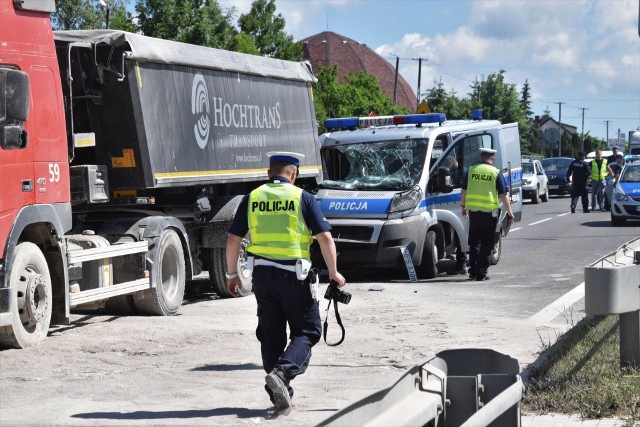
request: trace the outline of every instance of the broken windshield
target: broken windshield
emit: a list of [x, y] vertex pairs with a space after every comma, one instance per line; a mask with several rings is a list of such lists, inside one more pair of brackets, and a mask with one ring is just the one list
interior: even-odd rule
[[323, 148], [321, 152], [324, 168], [325, 180], [318, 185], [322, 188], [370, 190], [403, 190], [415, 186], [419, 180], [424, 166], [428, 143], [425, 139], [391, 140], [341, 145]]

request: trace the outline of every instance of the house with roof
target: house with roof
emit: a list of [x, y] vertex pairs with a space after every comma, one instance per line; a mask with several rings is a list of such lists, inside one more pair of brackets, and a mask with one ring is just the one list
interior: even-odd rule
[[342, 83], [347, 73], [363, 71], [377, 77], [381, 89], [391, 100], [396, 99], [396, 105], [407, 108], [411, 111], [415, 111], [417, 106], [416, 96], [408, 82], [398, 73], [397, 86], [395, 83], [396, 71], [393, 65], [365, 44], [330, 31], [325, 31], [316, 35], [303, 39], [303, 55], [312, 65], [313, 70], [317, 71], [320, 67], [329, 67], [338, 66], [338, 81]]

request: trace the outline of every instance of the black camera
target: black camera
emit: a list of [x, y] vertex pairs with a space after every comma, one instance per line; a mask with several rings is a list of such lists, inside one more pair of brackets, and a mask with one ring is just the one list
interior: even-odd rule
[[337, 282], [331, 280], [327, 289], [325, 293], [324, 298], [328, 300], [335, 300], [340, 303], [349, 304], [351, 298], [351, 294], [338, 288]]

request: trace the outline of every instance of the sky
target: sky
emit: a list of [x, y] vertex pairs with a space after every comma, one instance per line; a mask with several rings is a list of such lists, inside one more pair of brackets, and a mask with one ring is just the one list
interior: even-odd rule
[[[467, 97], [472, 82], [504, 69], [505, 81], [516, 86], [519, 93], [527, 80], [530, 85], [533, 115], [543, 115], [547, 110], [554, 119], [576, 127], [578, 132], [601, 138], [616, 138], [619, 131], [628, 139], [629, 132], [640, 128], [640, 69], [639, 0], [276, 0], [277, 11], [287, 20], [285, 29], [296, 41], [328, 30], [367, 45], [395, 66], [396, 56], [400, 58], [399, 71], [417, 94], [419, 61], [414, 59], [423, 58], [420, 85], [422, 93], [440, 79], [447, 91], [454, 90], [458, 98]], [[252, 0], [218, 0], [223, 8], [236, 7], [239, 13], [248, 13]]]

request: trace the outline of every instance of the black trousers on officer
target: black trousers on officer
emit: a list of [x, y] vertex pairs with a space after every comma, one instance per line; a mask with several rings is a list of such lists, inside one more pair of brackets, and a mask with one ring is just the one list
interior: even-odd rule
[[580, 197], [582, 202], [583, 211], [589, 211], [589, 204], [587, 184], [586, 182], [574, 181], [571, 192], [571, 207], [574, 208], [578, 205], [577, 204]]
[[490, 263], [490, 256], [494, 246], [495, 232], [498, 218], [493, 216], [492, 213], [474, 211], [469, 213], [469, 236], [468, 240], [469, 246], [469, 261], [470, 263], [469, 274], [481, 278], [486, 276]]
[[[322, 328], [319, 310], [319, 303], [312, 300], [308, 282], [297, 280], [296, 273], [270, 266], [256, 266], [253, 271], [253, 289], [257, 302], [258, 326], [256, 330], [256, 335], [261, 344], [261, 351], [264, 371], [270, 373], [275, 367], [283, 372], [287, 379], [286, 383], [289, 389], [289, 394], [293, 396], [293, 390], [289, 385], [289, 381], [306, 371], [311, 357], [311, 348], [320, 341]], [[287, 324], [290, 331], [288, 343], [287, 334]]]

